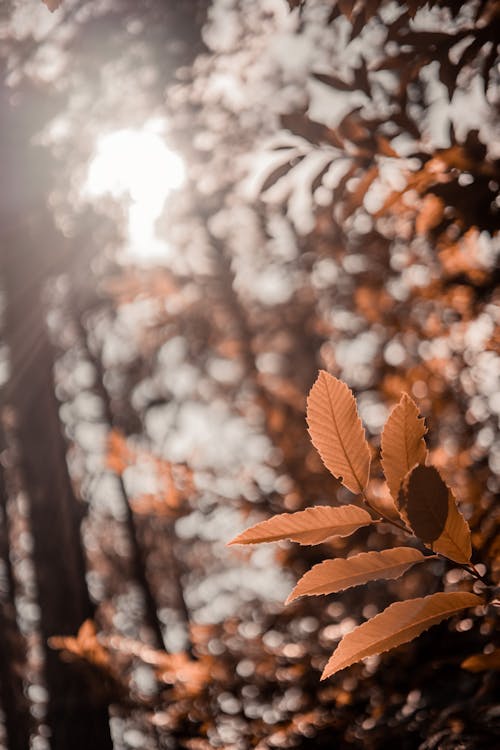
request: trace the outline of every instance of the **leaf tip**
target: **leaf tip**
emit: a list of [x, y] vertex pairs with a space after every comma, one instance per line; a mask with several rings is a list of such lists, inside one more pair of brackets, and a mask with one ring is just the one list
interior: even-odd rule
[[334, 675], [339, 670], [335, 668], [333, 670], [329, 663], [331, 663], [333, 656], [327, 663], [323, 670], [320, 680], [323, 681]]
[[297, 585], [290, 593], [284, 603], [287, 605], [291, 603], [300, 597], [300, 596], [301, 595], [296, 593], [297, 587]]
[[239, 534], [226, 543], [226, 546], [231, 546], [235, 545], [244, 544], [245, 542], [241, 540], [241, 538], [242, 534]]

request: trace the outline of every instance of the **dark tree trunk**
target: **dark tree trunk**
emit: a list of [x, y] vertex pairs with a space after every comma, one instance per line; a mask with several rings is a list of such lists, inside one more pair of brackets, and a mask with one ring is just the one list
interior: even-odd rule
[[[0, 701], [4, 714], [4, 723], [9, 750], [29, 750], [31, 718], [28, 703], [23, 690], [22, 669], [24, 665], [24, 643], [17, 624], [14, 599], [15, 593], [15, 582], [10, 557], [9, 528], [7, 502], [8, 497], [3, 468], [0, 465], [0, 558], [3, 562], [7, 587], [0, 599]], [[0, 452], [4, 451], [3, 436], [0, 427]]]
[[[50, 729], [52, 750], [112, 749], [107, 708], [101, 695], [97, 700], [89, 688], [84, 674], [73, 665], [62, 661], [59, 654], [48, 647], [47, 640], [50, 636], [75, 634], [84, 620], [93, 614], [86, 586], [84, 557], [79, 528], [81, 514], [68, 474], [65, 442], [60, 421], [53, 374], [54, 356], [47, 329], [44, 299], [47, 279], [54, 273], [63, 271], [67, 262], [60, 240], [45, 209], [48, 171], [38, 152], [29, 146], [31, 129], [37, 128], [26, 111], [17, 113], [10, 108], [4, 96], [2, 103], [4, 150], [2, 154], [3, 183], [10, 188], [4, 191], [0, 208], [0, 253], [2, 280], [6, 298], [5, 328], [10, 357], [10, 378], [5, 401], [13, 408], [19, 445], [22, 481], [29, 501], [31, 530], [33, 537], [33, 559], [40, 611], [40, 629], [45, 651], [45, 678], [49, 694], [47, 723]], [[33, 106], [32, 98], [25, 97]]]

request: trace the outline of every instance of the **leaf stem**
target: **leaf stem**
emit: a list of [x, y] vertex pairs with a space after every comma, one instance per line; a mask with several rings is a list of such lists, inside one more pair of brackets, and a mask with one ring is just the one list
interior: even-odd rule
[[[373, 506], [364, 494], [362, 497], [364, 502], [371, 511], [379, 515], [382, 521], [384, 521], [407, 534], [414, 536], [408, 528], [402, 524], [388, 517], [379, 509]], [[483, 583], [487, 583], [487, 576], [481, 574], [477, 569], [473, 563], [467, 564], [454, 561], [444, 555], [439, 553], [432, 556], [436, 558], [441, 557], [458, 566], [478, 580], [482, 581]], [[424, 549], [428, 549], [424, 544]]]
[[380, 516], [381, 516], [382, 520], [401, 530], [406, 533], [410, 533], [408, 529], [403, 525], [398, 522], [391, 519], [387, 516], [379, 509], [373, 506], [367, 498], [363, 495], [363, 499], [368, 508]]

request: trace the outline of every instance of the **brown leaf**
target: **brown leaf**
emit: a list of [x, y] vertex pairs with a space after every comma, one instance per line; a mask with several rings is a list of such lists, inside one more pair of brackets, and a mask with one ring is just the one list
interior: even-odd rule
[[254, 544], [287, 539], [305, 545], [316, 545], [334, 536], [348, 536], [361, 527], [372, 523], [372, 518], [366, 511], [353, 505], [348, 505], [334, 508], [329, 506], [315, 506], [302, 511], [281, 514], [259, 523], [246, 530], [233, 539], [229, 544]]
[[406, 477], [402, 494], [404, 505], [402, 509], [414, 533], [433, 550], [459, 563], [469, 563], [471, 556], [471, 540], [469, 526], [457, 508], [453, 494], [444, 482], [435, 467], [416, 466]]
[[481, 598], [473, 594], [465, 592], [454, 592], [450, 593], [438, 593], [428, 596], [392, 604], [377, 616], [359, 626], [344, 637], [325, 667], [322, 677], [324, 679], [366, 657], [382, 653], [412, 640], [430, 627], [466, 608], [478, 606], [484, 602]]
[[304, 155], [296, 155], [284, 163], [281, 164], [271, 171], [265, 179], [259, 191], [263, 193], [279, 181], [283, 177], [285, 176], [304, 159]]
[[498, 648], [489, 653], [482, 653], [473, 655], [464, 660], [461, 664], [462, 668], [472, 672], [481, 672], [490, 670], [499, 671], [500, 669], [500, 648]]
[[59, 8], [62, 3], [62, 0], [42, 0], [42, 1], [51, 12], [52, 12]]
[[322, 369], [309, 394], [307, 405], [307, 419], [311, 440], [329, 471], [336, 477], [354, 494], [362, 493], [368, 482], [371, 457], [370, 449], [365, 436], [365, 432], [358, 414], [354, 397], [347, 385]]
[[445, 527], [448, 511], [448, 489], [435, 467], [418, 465], [408, 472], [402, 491], [398, 497], [398, 502], [401, 510], [407, 518], [414, 534], [427, 544], [439, 538]]
[[423, 437], [426, 432], [424, 419], [419, 416], [418, 408], [410, 397], [405, 393], [390, 414], [383, 429], [381, 437], [381, 460], [383, 471], [393, 499], [397, 502], [400, 486], [408, 472], [417, 464], [425, 464], [427, 453], [426, 445]]
[[377, 135], [376, 138], [379, 153], [387, 157], [394, 158], [399, 158], [399, 155], [394, 149], [391, 145], [388, 139], [381, 135]]
[[337, 4], [341, 12], [350, 20], [351, 18], [354, 7], [356, 4], [356, 0], [338, 0]]
[[313, 77], [317, 80], [325, 84], [338, 90], [345, 91], [352, 91], [352, 84], [347, 83], [341, 79], [336, 76], [330, 74], [322, 73], [312, 73]]
[[412, 548], [398, 547], [393, 549], [361, 553], [346, 559], [327, 560], [315, 566], [301, 578], [287, 600], [286, 604], [303, 595], [317, 595], [334, 593], [377, 579], [395, 579], [403, 575], [414, 563], [423, 562], [426, 558], [421, 552]]

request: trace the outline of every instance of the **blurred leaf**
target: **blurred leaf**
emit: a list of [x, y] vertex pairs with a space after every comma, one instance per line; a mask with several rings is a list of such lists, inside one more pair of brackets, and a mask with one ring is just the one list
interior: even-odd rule
[[100, 668], [106, 670], [110, 667], [110, 661], [108, 653], [97, 639], [97, 633], [95, 624], [92, 620], [88, 619], [83, 622], [78, 631], [76, 637], [68, 636], [54, 636], [48, 639], [49, 646], [53, 649], [61, 650], [79, 658], [83, 659]]
[[329, 74], [317, 73], [313, 73], [313, 77], [319, 81], [333, 88], [337, 89], [341, 91], [352, 91], [352, 85], [347, 83], [339, 78], [333, 75]]
[[283, 177], [287, 174], [304, 159], [304, 155], [297, 155], [288, 161], [279, 165], [266, 177], [260, 189], [260, 192], [264, 192], [271, 187]]
[[42, 0], [42, 1], [51, 12], [53, 12], [57, 9], [59, 8], [62, 3], [62, 0]]
[[425, 234], [430, 230], [434, 228], [440, 224], [444, 215], [445, 205], [443, 201], [435, 195], [429, 192], [424, 198], [422, 202], [422, 207], [416, 218], [416, 230], [417, 234]]
[[498, 671], [500, 670], [500, 649], [496, 649], [489, 653], [481, 653], [470, 656], [461, 663], [462, 668], [471, 672], [482, 672], [491, 670]]

